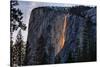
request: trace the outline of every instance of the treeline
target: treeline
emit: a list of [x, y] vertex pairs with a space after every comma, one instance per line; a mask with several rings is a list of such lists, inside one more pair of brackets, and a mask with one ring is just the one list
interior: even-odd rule
[[[22, 11], [18, 8], [15, 7], [19, 5], [19, 4], [17, 0], [11, 0], [10, 3], [10, 65], [11, 67], [15, 67], [19, 65], [23, 65], [23, 62], [25, 54], [25, 42], [23, 41], [23, 37], [21, 32], [22, 30], [26, 30], [26, 24], [23, 24], [25, 23], [21, 20], [23, 19], [23, 15]], [[16, 42], [14, 43], [13, 37], [13, 33], [16, 31], [19, 31], [16, 37]]]
[[11, 49], [12, 49], [11, 53], [12, 53], [11, 59], [12, 63], [11, 62], [12, 66], [14, 66], [14, 67], [19, 65], [19, 66], [23, 65], [23, 64], [25, 57], [25, 53], [26, 45], [22, 38], [21, 30], [19, 30], [19, 31], [16, 38], [17, 38], [15, 43], [12, 45]]

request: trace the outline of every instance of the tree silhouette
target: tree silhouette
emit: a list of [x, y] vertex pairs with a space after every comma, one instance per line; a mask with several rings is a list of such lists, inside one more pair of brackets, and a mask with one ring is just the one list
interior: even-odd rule
[[23, 65], [24, 58], [25, 54], [25, 44], [23, 40], [23, 35], [22, 37], [21, 29], [20, 29], [16, 37], [16, 41], [12, 48], [13, 48], [12, 53], [12, 66], [14, 66], [14, 64], [19, 65], [19, 66]]
[[10, 64], [12, 67], [13, 58], [12, 60], [13, 54], [13, 46], [14, 48], [13, 43], [13, 32], [18, 30], [18, 28], [21, 28], [22, 30], [26, 30], [26, 25], [23, 23], [22, 18], [23, 20], [23, 15], [22, 11], [18, 8], [15, 7], [19, 5], [19, 4], [17, 0], [11, 0], [10, 3], [10, 58], [11, 56], [10, 62], [11, 60]]
[[18, 2], [19, 1], [11, 1], [10, 4], [11, 8], [10, 6], [10, 13], [11, 11], [10, 18], [10, 31], [13, 32], [19, 28], [19, 27], [24, 30], [26, 29], [26, 25], [24, 24], [22, 20], [23, 18], [23, 14], [20, 9], [15, 7], [15, 6], [19, 5]]

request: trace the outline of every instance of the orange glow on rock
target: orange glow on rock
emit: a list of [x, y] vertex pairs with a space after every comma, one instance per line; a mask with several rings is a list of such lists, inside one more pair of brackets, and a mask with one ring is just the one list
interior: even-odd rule
[[60, 37], [59, 41], [61, 49], [64, 47], [65, 39], [65, 35], [64, 35], [66, 28], [67, 24], [66, 20], [67, 22], [66, 18], [67, 18], [65, 15], [64, 20], [63, 27]]

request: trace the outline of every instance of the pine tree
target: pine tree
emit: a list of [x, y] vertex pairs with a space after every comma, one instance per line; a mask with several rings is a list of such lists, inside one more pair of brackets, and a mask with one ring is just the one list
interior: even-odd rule
[[13, 58], [12, 60], [13, 56], [13, 52], [15, 47], [13, 45], [13, 32], [18, 30], [18, 28], [22, 28], [20, 29], [25, 30], [26, 29], [26, 25], [23, 23], [22, 18], [23, 20], [23, 15], [22, 11], [18, 8], [15, 7], [19, 5], [19, 4], [17, 0], [11, 0], [10, 3], [10, 59], [11, 57], [10, 62], [11, 67], [13, 63]]
[[15, 41], [13, 52], [14, 50], [13, 55], [14, 53], [13, 60], [13, 64], [16, 64], [20, 66], [23, 65], [24, 58], [25, 54], [25, 44], [23, 40], [23, 35], [22, 37], [21, 28], [18, 33], [16, 39], [16, 43]]
[[19, 27], [24, 30], [26, 29], [26, 25], [24, 24], [22, 20], [23, 18], [23, 14], [19, 8], [17, 8], [15, 7], [19, 5], [18, 2], [18, 1], [13, 0], [15, 1], [12, 0], [10, 3], [10, 7], [11, 5], [10, 10], [10, 14], [11, 12], [10, 17], [10, 31], [11, 33], [17, 30]]

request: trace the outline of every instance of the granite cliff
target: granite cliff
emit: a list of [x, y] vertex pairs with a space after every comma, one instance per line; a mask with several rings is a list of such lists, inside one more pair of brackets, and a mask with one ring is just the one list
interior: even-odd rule
[[33, 9], [31, 13], [29, 22], [28, 35], [26, 49], [26, 55], [24, 65], [30, 65], [47, 64], [63, 63], [76, 62], [93, 61], [97, 60], [96, 59], [96, 7], [78, 6], [74, 6], [76, 7], [40, 7]]

